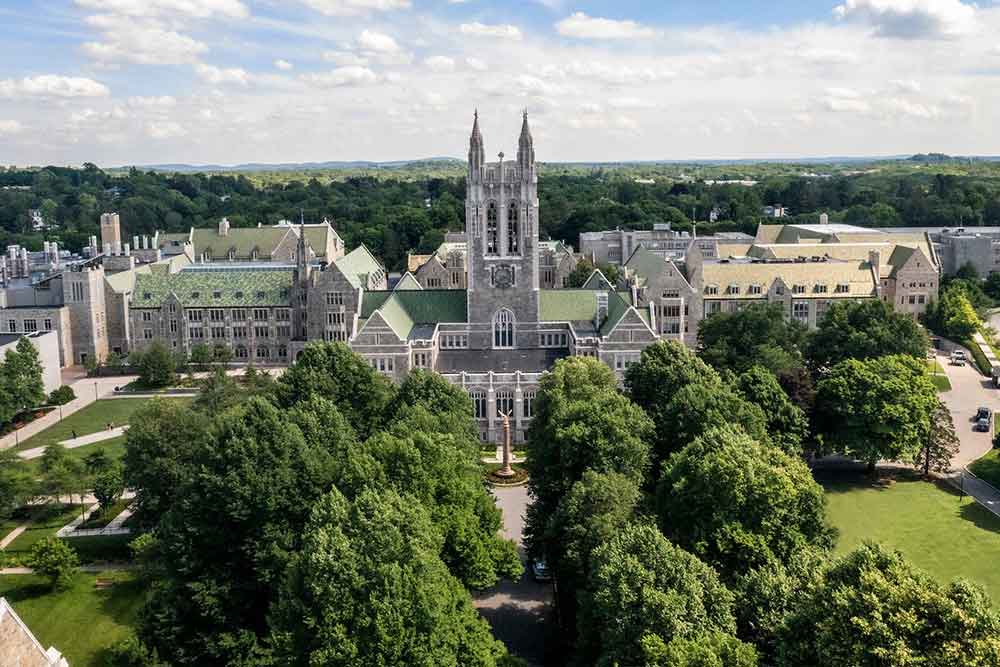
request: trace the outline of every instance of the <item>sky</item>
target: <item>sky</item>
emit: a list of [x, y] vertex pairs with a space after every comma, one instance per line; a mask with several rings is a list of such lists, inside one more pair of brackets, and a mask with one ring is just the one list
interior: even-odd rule
[[545, 161], [659, 160], [893, 155], [932, 151], [966, 155], [1000, 155], [1000, 2], [951, 0], [616, 0], [1, 0], [0, 15], [0, 165], [95, 164], [103, 166], [168, 163], [219, 164], [465, 157], [474, 109], [478, 109], [488, 156], [515, 151], [522, 108], [529, 113], [538, 159]]

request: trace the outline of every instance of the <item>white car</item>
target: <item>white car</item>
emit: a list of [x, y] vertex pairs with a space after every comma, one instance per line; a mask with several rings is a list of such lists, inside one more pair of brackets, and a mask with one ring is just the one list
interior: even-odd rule
[[956, 350], [951, 353], [951, 364], [959, 366], [965, 366], [967, 358], [965, 352], [962, 350]]

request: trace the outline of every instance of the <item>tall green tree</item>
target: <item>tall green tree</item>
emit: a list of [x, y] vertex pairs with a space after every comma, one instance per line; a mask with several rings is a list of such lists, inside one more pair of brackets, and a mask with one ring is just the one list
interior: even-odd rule
[[489, 627], [473, 608], [469, 596], [439, 558], [442, 538], [422, 503], [388, 490], [365, 490], [352, 503], [335, 489], [318, 501], [306, 526], [302, 550], [294, 558], [271, 617], [276, 659], [283, 664], [342, 665], [346, 667], [366, 667], [370, 665], [430, 667], [493, 667], [504, 653], [503, 646], [491, 636]]
[[952, 467], [952, 461], [959, 452], [960, 448], [960, 441], [956, 433], [954, 422], [951, 412], [945, 404], [939, 400], [931, 416], [930, 431], [924, 443], [914, 458], [913, 464], [923, 471], [925, 477], [929, 476], [931, 472], [942, 473], [948, 472]]
[[780, 637], [778, 665], [782, 666], [821, 665], [828, 667], [854, 667], [858, 665], [925, 665], [929, 667], [983, 667], [1000, 664], [1000, 618], [983, 590], [969, 582], [957, 581], [944, 587], [928, 575], [916, 569], [897, 552], [889, 552], [876, 545], [865, 544], [836, 562], [823, 577], [819, 585], [804, 592], [802, 601], [786, 621]]
[[604, 666], [643, 664], [644, 647], [655, 637], [667, 645], [676, 637], [692, 639], [704, 633], [716, 631], [731, 635], [735, 630], [731, 594], [720, 582], [714, 570], [667, 540], [654, 526], [632, 523], [595, 551], [588, 586], [581, 600], [581, 635], [578, 642], [583, 663]]
[[818, 324], [817, 330], [810, 336], [806, 348], [806, 355], [813, 369], [828, 369], [847, 359], [862, 359], [899, 354], [906, 354], [920, 358], [924, 357], [929, 345], [926, 333], [912, 318], [905, 314], [895, 312], [890, 304], [876, 299], [859, 301], [840, 302], [832, 304]]
[[37, 350], [27, 337], [22, 337], [16, 344], [15, 349], [6, 351], [4, 367], [5, 390], [12, 405], [15, 413], [43, 404], [46, 399], [43, 380], [43, 371]]
[[27, 559], [27, 563], [36, 573], [47, 578], [51, 587], [57, 590], [63, 590], [71, 586], [73, 577], [79, 565], [79, 558], [75, 550], [63, 540], [54, 536], [49, 536], [35, 543], [32, 547]]
[[929, 378], [924, 360], [905, 355], [893, 355], [860, 361], [849, 359], [834, 366], [817, 386], [816, 425], [827, 450], [848, 455], [867, 463], [871, 473], [879, 460], [897, 461], [912, 458], [923, 446], [930, 432], [932, 416], [938, 404], [937, 393]]
[[362, 439], [377, 431], [382, 424], [381, 420], [394, 395], [395, 389], [387, 379], [378, 373], [361, 357], [352, 351], [344, 343], [310, 343], [281, 377], [278, 383], [278, 397], [283, 406], [288, 407], [315, 394], [331, 400], [348, 420]]
[[175, 358], [167, 347], [160, 341], [155, 341], [142, 352], [134, 355], [136, 359], [130, 357], [130, 361], [137, 366], [141, 382], [147, 387], [163, 387], [168, 386], [176, 380], [177, 366]]
[[767, 431], [773, 443], [784, 451], [794, 454], [800, 452], [809, 430], [808, 420], [803, 410], [792, 402], [772, 372], [761, 366], [753, 366], [738, 377], [737, 390], [747, 401], [761, 409], [765, 419]]
[[727, 369], [739, 374], [755, 365], [762, 366], [775, 373], [801, 367], [803, 363], [800, 348], [806, 338], [806, 329], [797, 321], [786, 316], [784, 309], [779, 304], [753, 304], [735, 313], [721, 312], [706, 318], [699, 324], [698, 333], [699, 356], [718, 370]]

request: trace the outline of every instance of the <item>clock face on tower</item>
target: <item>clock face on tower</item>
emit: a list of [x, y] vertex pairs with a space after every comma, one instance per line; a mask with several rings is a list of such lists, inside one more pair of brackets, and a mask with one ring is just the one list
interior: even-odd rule
[[495, 286], [504, 289], [509, 288], [513, 285], [514, 279], [512, 266], [500, 265], [495, 268], [493, 277]]

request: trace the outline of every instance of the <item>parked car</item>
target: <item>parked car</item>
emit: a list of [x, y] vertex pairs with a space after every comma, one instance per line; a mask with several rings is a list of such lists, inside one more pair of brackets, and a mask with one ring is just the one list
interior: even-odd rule
[[967, 358], [965, 352], [962, 350], [956, 350], [951, 353], [950, 362], [952, 365], [965, 366]]
[[551, 581], [551, 573], [546, 563], [543, 559], [537, 559], [532, 561], [531, 566], [532, 576], [536, 582], [545, 583]]
[[989, 432], [990, 428], [990, 421], [987, 419], [978, 419], [973, 427], [975, 431], [985, 432]]
[[974, 418], [976, 421], [985, 420], [988, 422], [992, 419], [992, 414], [991, 410], [987, 407], [979, 407], [976, 413]]

